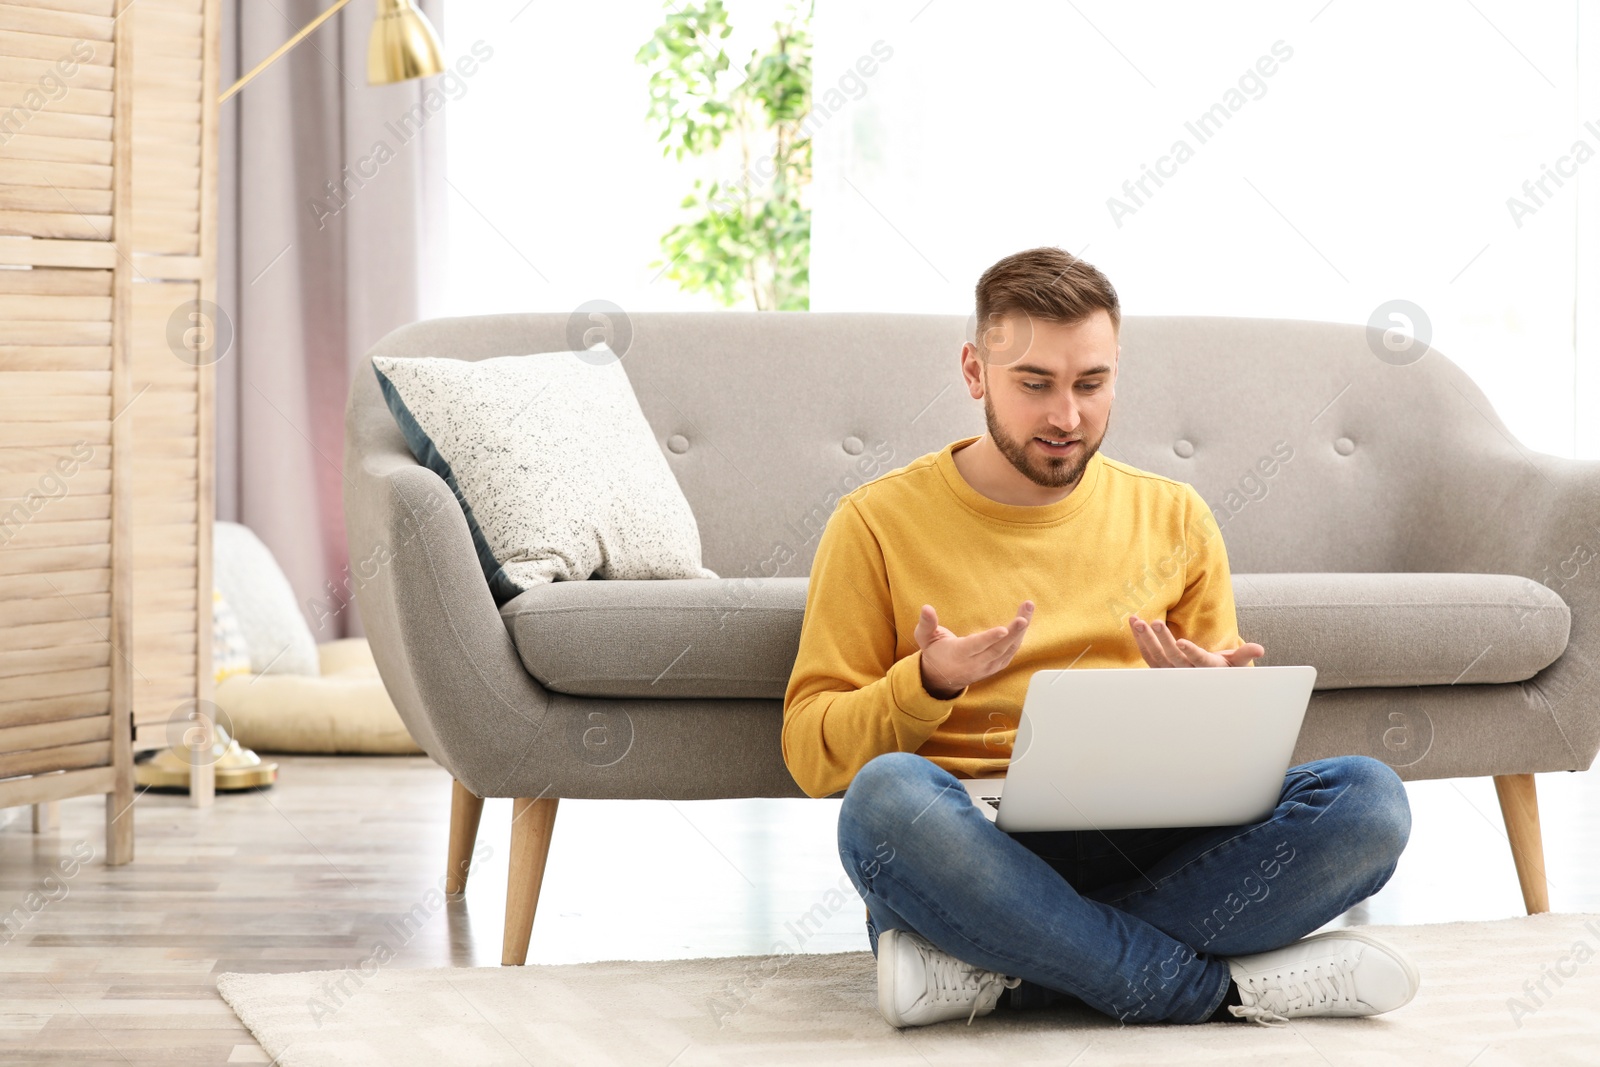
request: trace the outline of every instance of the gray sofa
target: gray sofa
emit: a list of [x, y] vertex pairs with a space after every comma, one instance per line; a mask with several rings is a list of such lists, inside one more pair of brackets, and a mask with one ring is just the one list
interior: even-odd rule
[[[729, 312], [634, 314], [623, 365], [697, 518], [712, 580], [564, 582], [531, 590], [496, 610], [460, 509], [444, 482], [412, 458], [363, 360], [346, 406], [345, 511], [359, 607], [381, 675], [414, 739], [455, 777], [449, 885], [462, 889], [484, 797], [516, 797], [503, 962], [523, 963], [559, 798], [803, 797], [779, 754], [782, 696], [797, 646], [809, 560], [838, 495], [959, 437], [983, 432], [982, 409], [962, 388], [957, 357], [968, 326], [960, 315]], [[1110, 457], [1193, 484], [1213, 507], [1229, 551], [1242, 634], [1268, 651], [1261, 664], [1312, 663], [1320, 672], [1294, 761], [1358, 752], [1387, 761], [1405, 780], [1494, 775], [1527, 910], [1547, 909], [1533, 772], [1588, 769], [1600, 744], [1600, 464], [1529, 452], [1515, 441], [1471, 379], [1435, 350], [1406, 366], [1376, 358], [1364, 327], [1316, 322], [1194, 317], [1126, 318], [1118, 392], [1104, 449]], [[571, 349], [568, 315], [525, 314], [419, 322], [386, 336], [370, 354], [470, 359]], [[1484, 877], [1509, 878], [1513, 866], [1489, 856]]]

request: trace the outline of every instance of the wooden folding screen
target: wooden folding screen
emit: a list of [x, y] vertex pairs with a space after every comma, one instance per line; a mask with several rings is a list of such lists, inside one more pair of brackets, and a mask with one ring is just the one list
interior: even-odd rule
[[[215, 0], [0, 0], [0, 807], [106, 793], [108, 863], [132, 858], [132, 755], [136, 747], [166, 746], [210, 696], [211, 372], [202, 331], [180, 328], [211, 294], [214, 190]], [[199, 774], [195, 798], [209, 799], [210, 774]]]
[[[213, 308], [215, 268], [215, 113], [217, 44], [215, 0], [137, 0], [130, 10], [134, 59], [132, 129], [133, 258], [131, 391], [137, 398], [129, 409], [135, 461], [131, 511], [133, 535], [133, 748], [163, 747], [201, 733], [211, 696], [211, 524], [213, 512], [213, 384], [215, 360], [223, 357], [231, 327]], [[212, 779], [210, 763], [198, 762], [191, 782], [196, 802], [209, 802]]]

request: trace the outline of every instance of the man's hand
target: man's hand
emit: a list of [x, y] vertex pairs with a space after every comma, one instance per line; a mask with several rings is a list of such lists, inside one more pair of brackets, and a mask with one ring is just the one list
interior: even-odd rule
[[1209, 652], [1185, 639], [1174, 637], [1165, 623], [1159, 621], [1147, 624], [1135, 614], [1130, 614], [1129, 621], [1143, 658], [1152, 667], [1190, 667], [1247, 666], [1250, 660], [1264, 655], [1264, 646], [1248, 642], [1234, 649]]
[[1017, 616], [1008, 624], [961, 637], [939, 624], [935, 610], [931, 605], [923, 604], [914, 634], [921, 651], [922, 684], [929, 694], [944, 700], [952, 699], [968, 685], [994, 674], [1007, 666], [1020, 646], [1034, 610], [1034, 603], [1030, 599], [1021, 605]]

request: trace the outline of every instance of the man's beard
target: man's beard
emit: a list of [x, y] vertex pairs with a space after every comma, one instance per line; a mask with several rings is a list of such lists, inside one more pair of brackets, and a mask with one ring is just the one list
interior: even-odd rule
[[998, 424], [990, 396], [986, 392], [984, 398], [986, 424], [989, 435], [1001, 452], [1016, 469], [1035, 484], [1050, 488], [1065, 488], [1075, 486], [1103, 440], [1105, 429], [1098, 440], [1091, 442], [1083, 438], [1079, 449], [1072, 455], [1063, 457], [1037, 456], [1029, 452], [1027, 447], [1033, 436], [1020, 440], [1008, 436]]

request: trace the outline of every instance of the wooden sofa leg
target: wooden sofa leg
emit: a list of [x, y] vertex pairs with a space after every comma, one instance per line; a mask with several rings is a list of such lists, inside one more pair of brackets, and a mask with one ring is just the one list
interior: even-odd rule
[[1527, 912], [1532, 914], [1550, 911], [1534, 774], [1496, 775], [1494, 781]]
[[464, 893], [481, 817], [484, 800], [472, 793], [457, 780], [453, 780], [447, 868], [446, 893], [452, 895]]
[[519, 966], [525, 964], [559, 798], [519, 798], [514, 801], [502, 959], [503, 966]]

